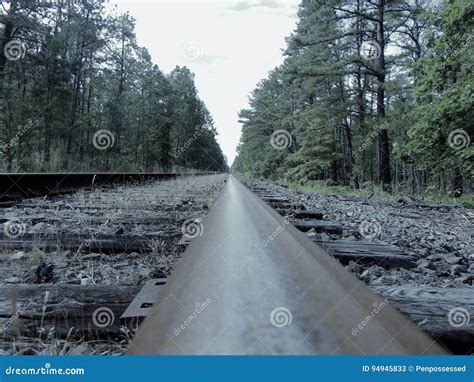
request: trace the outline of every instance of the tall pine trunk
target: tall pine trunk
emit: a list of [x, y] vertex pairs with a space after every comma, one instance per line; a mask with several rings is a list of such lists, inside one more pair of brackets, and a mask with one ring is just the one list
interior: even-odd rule
[[[385, 116], [385, 56], [384, 51], [385, 47], [384, 34], [384, 16], [385, 0], [379, 0], [378, 7], [378, 17], [377, 40], [380, 50], [380, 54], [378, 58], [377, 91], [377, 114], [379, 122], [383, 123]], [[388, 133], [386, 129], [381, 129], [378, 135], [378, 180], [382, 185], [384, 190], [389, 191], [391, 190], [391, 177], [389, 145]]]

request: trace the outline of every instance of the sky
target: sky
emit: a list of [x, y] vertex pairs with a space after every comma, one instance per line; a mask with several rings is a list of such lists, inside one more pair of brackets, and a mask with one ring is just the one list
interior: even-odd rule
[[259, 81], [266, 77], [270, 70], [282, 63], [282, 50], [285, 46], [285, 37], [289, 36], [296, 26], [296, 16], [299, 0], [260, 0], [240, 1], [222, 0], [218, 1], [180, 0], [169, 1], [157, 0], [111, 0], [111, 4], [116, 5], [119, 12], [129, 12], [136, 20], [136, 32], [138, 44], [148, 49], [154, 62], [167, 74], [177, 65], [186, 66], [197, 75], [195, 80], [199, 95], [213, 116], [218, 135], [217, 139], [230, 165], [234, 160], [242, 126], [238, 122], [238, 112], [242, 109], [248, 107], [248, 97]]

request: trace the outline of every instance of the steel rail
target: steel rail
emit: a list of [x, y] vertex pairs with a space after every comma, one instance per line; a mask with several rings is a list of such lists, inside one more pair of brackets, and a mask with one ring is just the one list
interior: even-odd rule
[[137, 332], [129, 347], [129, 354], [401, 354], [443, 354], [445, 350], [405, 317], [372, 292], [338, 263], [234, 178], [230, 176], [224, 188], [202, 224], [202, 235], [193, 239], [162, 291], [152, 311]]

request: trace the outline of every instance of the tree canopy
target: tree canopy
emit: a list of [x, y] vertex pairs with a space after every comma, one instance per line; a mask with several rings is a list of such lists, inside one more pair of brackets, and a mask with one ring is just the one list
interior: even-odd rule
[[[427, 0], [302, 0], [299, 10], [297, 28], [287, 39], [284, 62], [257, 85], [250, 98], [250, 108], [239, 113], [243, 128], [234, 170], [257, 176], [295, 181], [326, 180], [331, 183], [359, 187], [376, 184], [388, 191], [399, 190], [420, 193], [429, 188], [459, 196], [472, 179], [474, 149], [470, 143], [473, 131], [473, 77], [472, 68], [473, 44], [473, 4], [463, 0], [433, 3]], [[275, 145], [275, 137], [284, 138], [285, 145]]]
[[185, 67], [177, 67], [167, 75], [154, 63], [147, 49], [138, 45], [135, 36], [135, 21], [130, 15], [107, 11], [103, 1], [93, 0], [78, 2], [40, 2], [33, 0], [12, 0], [9, 4], [3, 3], [0, 11], [0, 164], [3, 171], [82, 171], [95, 170], [134, 171], [165, 171], [178, 167], [222, 171], [227, 168], [226, 161], [216, 140], [217, 134], [212, 117], [198, 94], [194, 82], [194, 74]]

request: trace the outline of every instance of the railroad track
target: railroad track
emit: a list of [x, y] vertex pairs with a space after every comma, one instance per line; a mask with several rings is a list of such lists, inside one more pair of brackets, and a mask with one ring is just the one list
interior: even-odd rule
[[[95, 173], [6, 173], [0, 174], [0, 207], [7, 207], [15, 204], [15, 201], [40, 196], [50, 196], [59, 195], [85, 188], [93, 189], [94, 188], [123, 183], [140, 182], [151, 180], [165, 180], [174, 179], [187, 174], [181, 173], [103, 173], [97, 172]], [[195, 175], [209, 175], [209, 172], [196, 172]]]
[[[215, 204], [203, 223], [203, 235], [193, 240], [160, 295], [152, 311], [138, 331], [129, 350], [129, 354], [443, 354], [443, 349], [406, 318], [352, 276], [336, 261], [231, 176]], [[284, 201], [272, 200], [274, 206], [287, 208], [292, 207]], [[367, 317], [374, 308], [370, 324], [367, 324]], [[359, 328], [361, 333], [353, 334]]]
[[[41, 279], [49, 263], [42, 260], [28, 284], [8, 284], [0, 287], [0, 326], [9, 323], [13, 312], [19, 312], [19, 318], [3, 332], [11, 339], [21, 330], [22, 335], [33, 337], [50, 324], [59, 338], [75, 335], [85, 338], [122, 338], [125, 326], [133, 336], [133, 329], [146, 318], [128, 350], [134, 354], [336, 354], [340, 353], [395, 354], [443, 354], [443, 348], [387, 303], [386, 296], [398, 309], [409, 307], [408, 315], [416, 321], [429, 317], [433, 324], [428, 332], [456, 352], [465, 352], [470, 343], [459, 343], [458, 338], [472, 334], [473, 327], [458, 328], [448, 327], [442, 317], [431, 317], [432, 298], [447, 311], [453, 298], [472, 305], [472, 296], [434, 295], [428, 291], [400, 293], [389, 288], [381, 289], [379, 298], [339, 265], [353, 261], [377, 264], [388, 267], [412, 267], [414, 259], [386, 243], [349, 243], [345, 240], [323, 241], [309, 238], [304, 232], [325, 232], [336, 236], [342, 231], [340, 226], [324, 220], [322, 214], [257, 187], [250, 191], [231, 175], [213, 204], [224, 176], [196, 177], [181, 191], [172, 186], [160, 189], [161, 185], [173, 182], [152, 183], [148, 186], [121, 187], [75, 195], [17, 202], [0, 217], [0, 224], [17, 221], [40, 228], [39, 232], [25, 232], [19, 237], [1, 237], [4, 251], [41, 251], [45, 254], [66, 252], [66, 265], [76, 262], [96, 265], [98, 269], [119, 265], [125, 272], [140, 267], [153, 269], [172, 253], [173, 263], [166, 272], [153, 270], [132, 281], [104, 284], [100, 282], [74, 284]], [[97, 312], [108, 313], [106, 325], [97, 324]], [[196, 186], [196, 179], [207, 179], [201, 185], [211, 182], [213, 187]], [[190, 231], [182, 230], [186, 221], [191, 222]], [[176, 269], [169, 273], [185, 249]], [[43, 232], [50, 225], [55, 230]], [[76, 232], [69, 230], [77, 224]], [[26, 261], [22, 255], [17, 261]], [[211, 205], [210, 213], [203, 219]]]
[[[83, 339], [87, 342], [101, 340], [115, 353], [123, 352], [122, 345], [116, 347], [124, 338], [123, 327], [132, 331], [138, 321], [133, 319], [122, 321], [120, 317], [146, 281], [151, 278], [166, 277], [185, 248], [181, 243], [183, 222], [204, 216], [217, 195], [224, 181], [225, 175], [208, 176], [166, 177], [167, 180], [146, 177], [108, 185], [104, 187], [85, 188], [69, 193], [14, 201], [11, 206], [0, 208], [0, 293], [0, 331], [4, 340], [0, 349], [8, 349], [11, 343], [29, 343], [23, 347], [29, 352], [33, 346], [39, 352], [44, 350], [40, 342], [53, 338]], [[113, 320], [105, 325], [94, 325], [94, 319], [101, 311], [100, 307], [112, 312]]]

